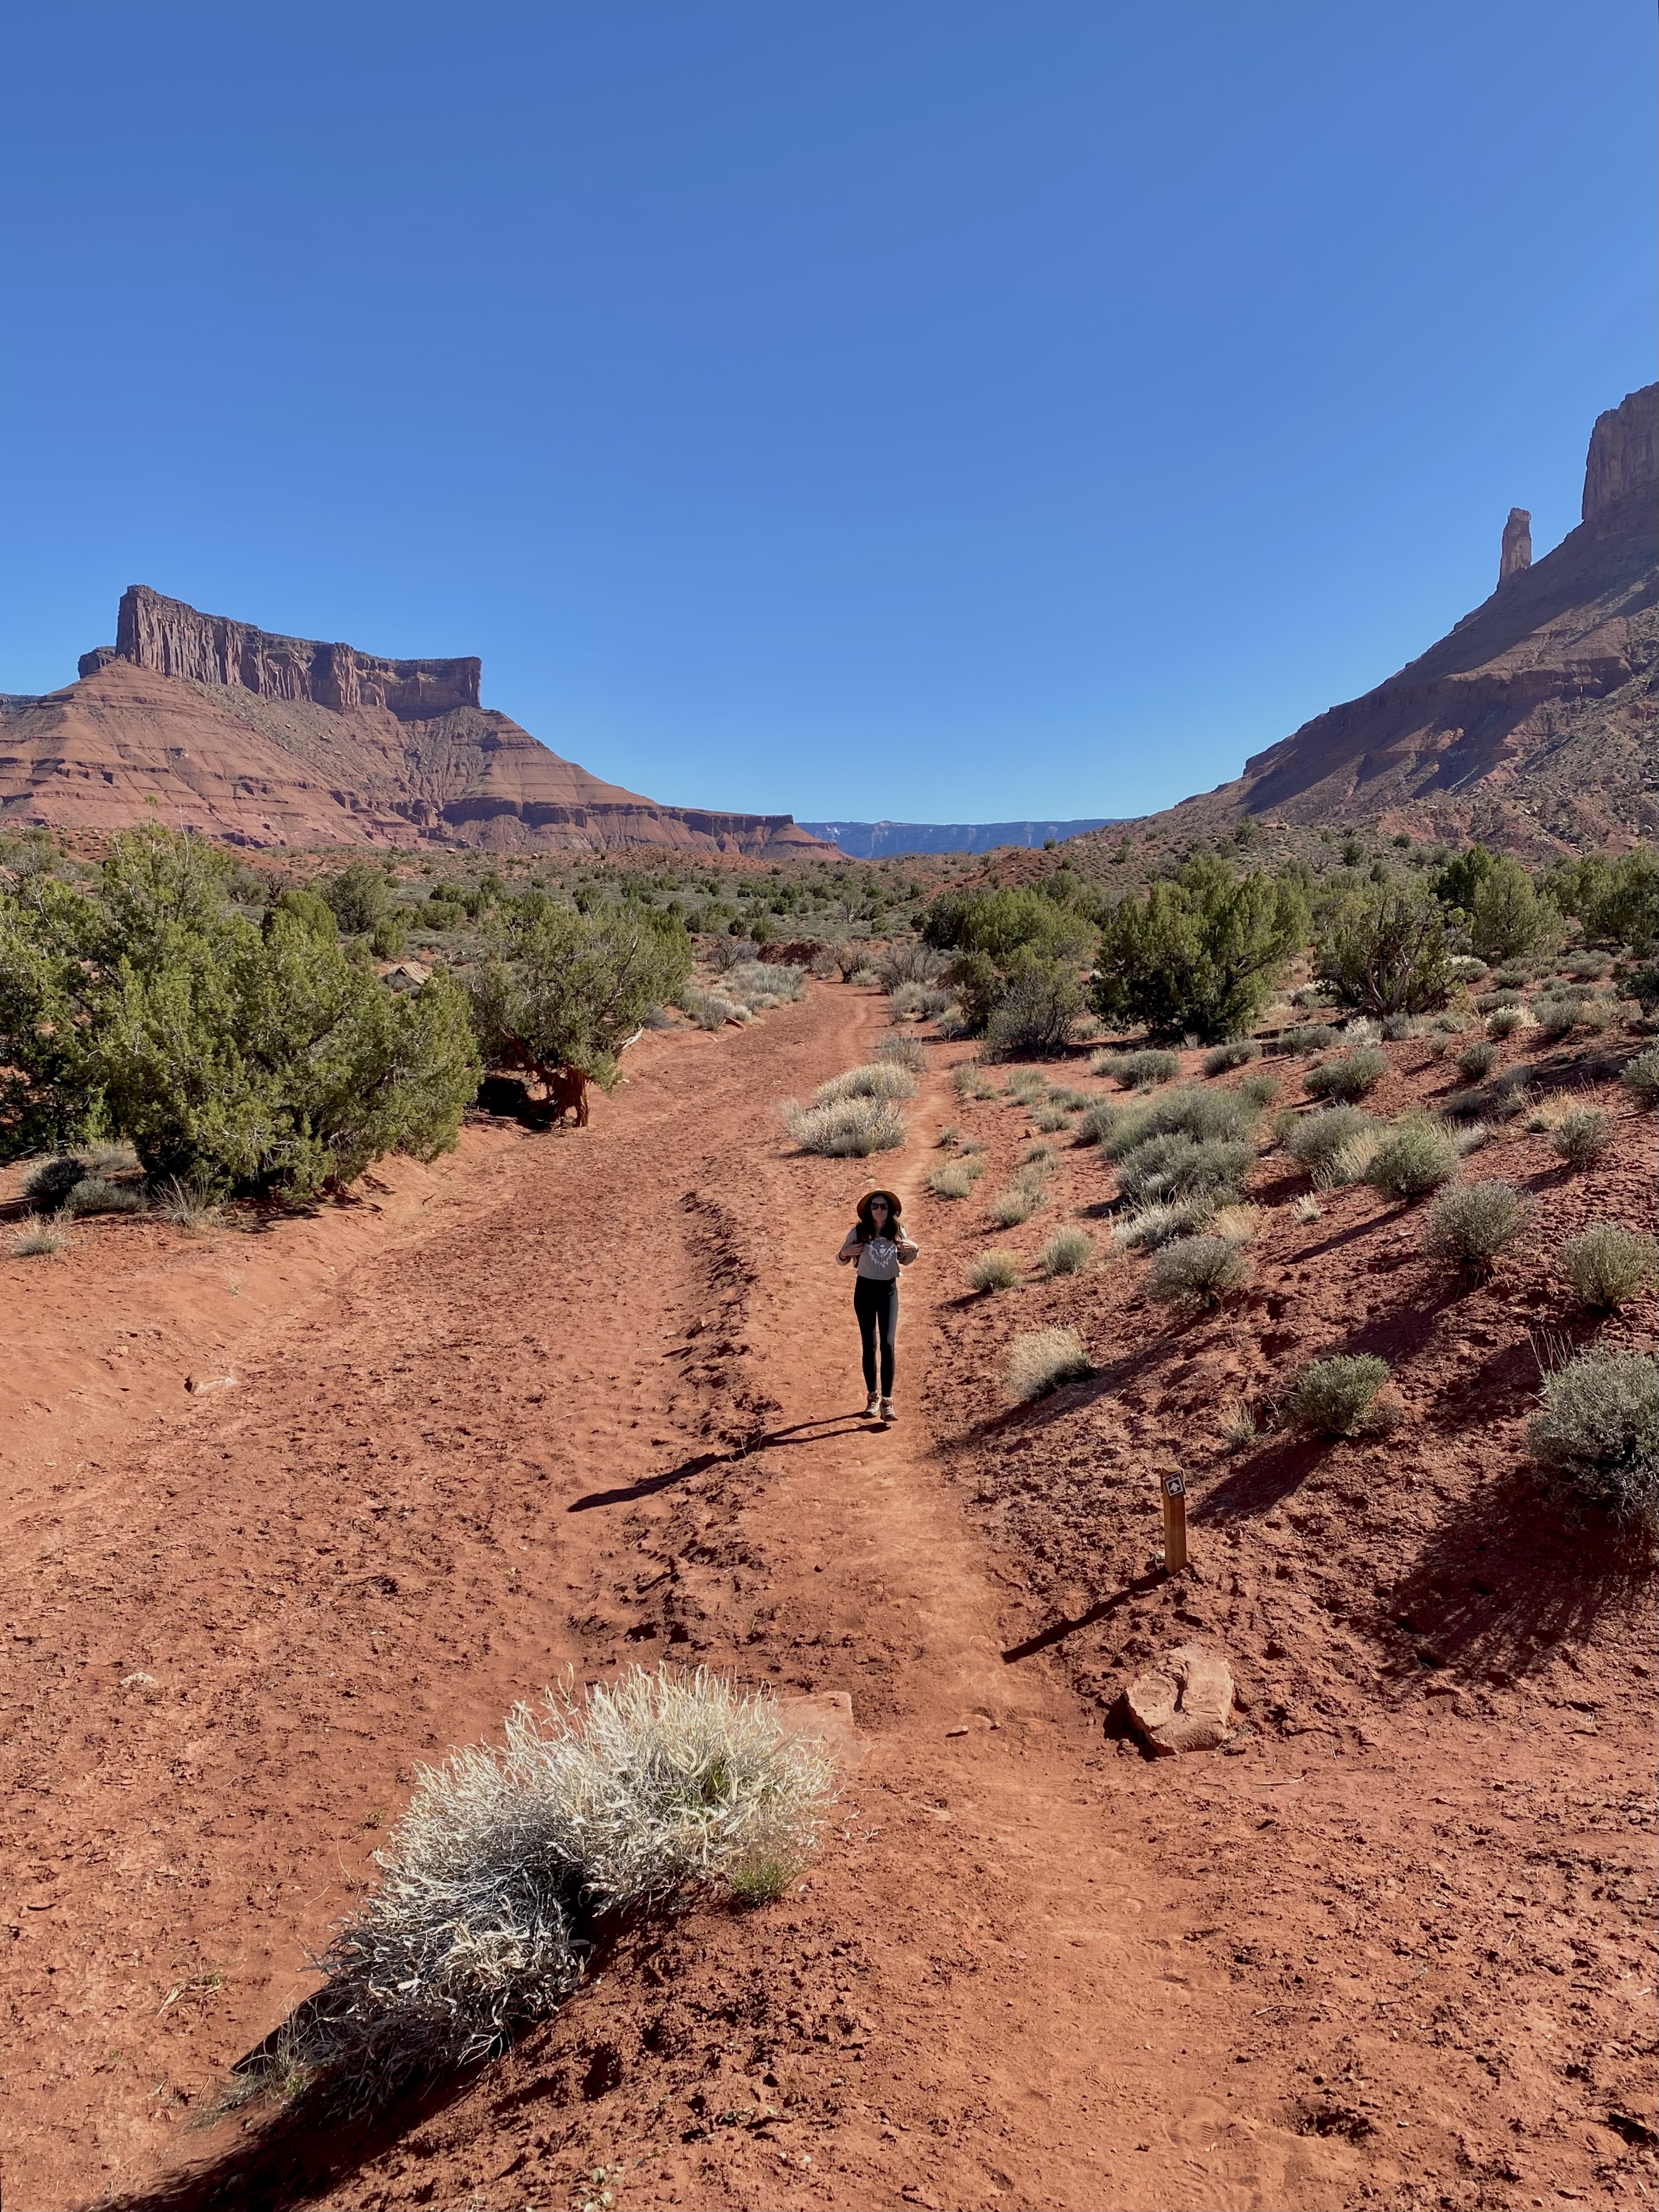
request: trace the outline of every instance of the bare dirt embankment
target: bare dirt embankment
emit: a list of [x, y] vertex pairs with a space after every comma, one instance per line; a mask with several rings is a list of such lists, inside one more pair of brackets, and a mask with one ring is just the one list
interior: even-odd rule
[[[880, 1018], [872, 996], [821, 988], [743, 1033], [647, 1038], [586, 1134], [521, 1140], [468, 1162], [441, 1200], [240, 1341], [235, 1384], [106, 1440], [48, 1492], [27, 1437], [1, 1605], [9, 1675], [0, 1818], [19, 1883], [6, 1923], [6, 2204], [507, 2205], [1009, 2205], [1159, 2207], [1528, 2203], [1547, 2162], [1507, 2137], [1490, 2097], [1467, 2149], [1413, 2133], [1447, 2070], [1431, 2006], [1438, 1954], [1374, 1945], [1372, 1927], [1327, 1916], [1293, 1963], [1225, 1918], [1275, 1885], [1303, 1940], [1302, 1857], [1331, 1875], [1446, 1797], [1514, 1775], [1612, 1798], [1635, 1721], [1603, 1704], [1594, 1738], [1471, 1717], [1377, 1711], [1375, 1752], [1263, 1726], [1244, 1755], [1141, 1765], [1103, 1735], [1060, 1612], [1042, 1614], [1052, 1548], [952, 1477], [1013, 1463], [1038, 1492], [1049, 1471], [1085, 1546], [1066, 1564], [1089, 1606], [1115, 1600], [1121, 1566], [1074, 1494], [1107, 1392], [1008, 1419], [993, 1402], [1003, 1336], [973, 1340], [952, 1261], [969, 1225], [920, 1197], [932, 1131], [963, 1113], [935, 1074], [917, 1102], [911, 1147], [875, 1164], [911, 1201], [925, 1255], [907, 1281], [897, 1429], [863, 1424], [847, 1279], [830, 1264], [865, 1169], [790, 1154], [775, 1108], [860, 1056]], [[611, 1956], [567, 2012], [469, 2081], [382, 2126], [293, 2142], [229, 2121], [193, 2130], [227, 2068], [313, 1985], [305, 1960], [362, 1883], [419, 1760], [482, 1734], [567, 1662], [588, 1677], [656, 1656], [707, 1662], [793, 1695], [848, 1694], [864, 1745], [822, 1863], [786, 1902], [749, 1915], [698, 1912]], [[1596, 1958], [1526, 1990], [1538, 2051], [1562, 2054], [1566, 2025], [1612, 2035], [1632, 1933], [1621, 1923]], [[1516, 1892], [1529, 1960], [1535, 1919], [1583, 1911], [1587, 1888], [1505, 1819], [1507, 1801], [1478, 1846]], [[1547, 2171], [1592, 2202], [1621, 2204], [1623, 2140], [1571, 2084]], [[1395, 2056], [1382, 2110], [1367, 2039], [1325, 2098], [1322, 2010], [1333, 2048], [1385, 1973], [1425, 1996], [1376, 2034]], [[1137, 1406], [1130, 1374], [1110, 1474], [1121, 1482], [1198, 1428], [1196, 1407], [1168, 1389]], [[1226, 1642], [1246, 1618], [1218, 1579], [1199, 1513], [1200, 1582], [1177, 1600]], [[1300, 1573], [1285, 1486], [1236, 1506], [1251, 1537]], [[1619, 1824], [1601, 1881], [1610, 1920], [1624, 1895], [1626, 1816]], [[1120, 1286], [1110, 1275], [1066, 1287], [1104, 1327]], [[1488, 2038], [1489, 2083], [1516, 2045]]]

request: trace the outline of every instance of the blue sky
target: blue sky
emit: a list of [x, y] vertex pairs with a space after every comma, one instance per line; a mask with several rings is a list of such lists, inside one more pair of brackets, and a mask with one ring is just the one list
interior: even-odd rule
[[485, 699], [596, 772], [668, 801], [845, 817], [972, 820], [1142, 812], [1234, 775], [1245, 757], [1418, 653], [1491, 590], [1508, 507], [1530, 506], [1539, 552], [1574, 525], [1593, 416], [1654, 374], [1654, 18], [1647, 0], [1148, 6], [649, 0], [234, 8], [75, 1], [10, 15], [0, 183], [7, 341], [0, 352], [0, 690], [44, 690], [68, 680], [132, 580], [267, 626], [404, 655], [481, 653]]

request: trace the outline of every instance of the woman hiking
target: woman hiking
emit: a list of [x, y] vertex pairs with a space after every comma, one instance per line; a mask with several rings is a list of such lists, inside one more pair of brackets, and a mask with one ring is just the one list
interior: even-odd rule
[[[902, 1203], [892, 1192], [878, 1190], [868, 1194], [858, 1203], [857, 1218], [836, 1255], [838, 1264], [857, 1263], [854, 1304], [861, 1337], [863, 1375], [868, 1395], [866, 1415], [889, 1425], [896, 1418], [892, 1403], [898, 1306], [898, 1273], [918, 1256], [919, 1248], [898, 1225]], [[877, 1355], [878, 1334], [879, 1338], [879, 1389]]]

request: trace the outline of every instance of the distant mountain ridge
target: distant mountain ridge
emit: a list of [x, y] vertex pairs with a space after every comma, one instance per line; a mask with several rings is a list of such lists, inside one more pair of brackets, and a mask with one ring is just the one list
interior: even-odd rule
[[1111, 826], [1117, 817], [1092, 817], [1065, 821], [1035, 821], [947, 825], [890, 822], [819, 822], [798, 825], [807, 834], [833, 844], [850, 857], [878, 858], [963, 852], [981, 853], [1008, 846], [1042, 847], [1048, 838], [1059, 841]]
[[504, 714], [481, 707], [478, 659], [390, 660], [348, 646], [275, 635], [133, 586], [119, 603], [117, 641], [81, 657], [79, 681], [41, 697], [0, 696], [0, 823], [107, 832], [150, 817], [245, 846], [462, 844], [498, 851], [571, 848], [598, 853], [644, 847], [777, 860], [830, 853], [789, 817], [668, 806], [603, 781], [548, 749]]
[[1538, 857], [1659, 836], [1659, 383], [1642, 388], [1596, 419], [1589, 446], [1579, 526], [1534, 562], [1526, 511], [1514, 508], [1504, 527], [1498, 588], [1424, 653], [1360, 698], [1333, 707], [1246, 763], [1239, 778], [1136, 825], [1189, 835], [1218, 830], [1245, 815], [1298, 824], [1367, 824], [1430, 840], [1479, 838]]

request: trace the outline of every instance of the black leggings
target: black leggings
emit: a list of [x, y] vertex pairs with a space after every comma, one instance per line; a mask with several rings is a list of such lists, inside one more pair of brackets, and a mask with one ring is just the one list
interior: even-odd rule
[[880, 1396], [892, 1396], [895, 1369], [895, 1343], [898, 1316], [898, 1283], [859, 1277], [854, 1283], [854, 1308], [861, 1338], [863, 1373], [866, 1389], [873, 1395], [877, 1390], [877, 1335], [879, 1329], [880, 1348]]

